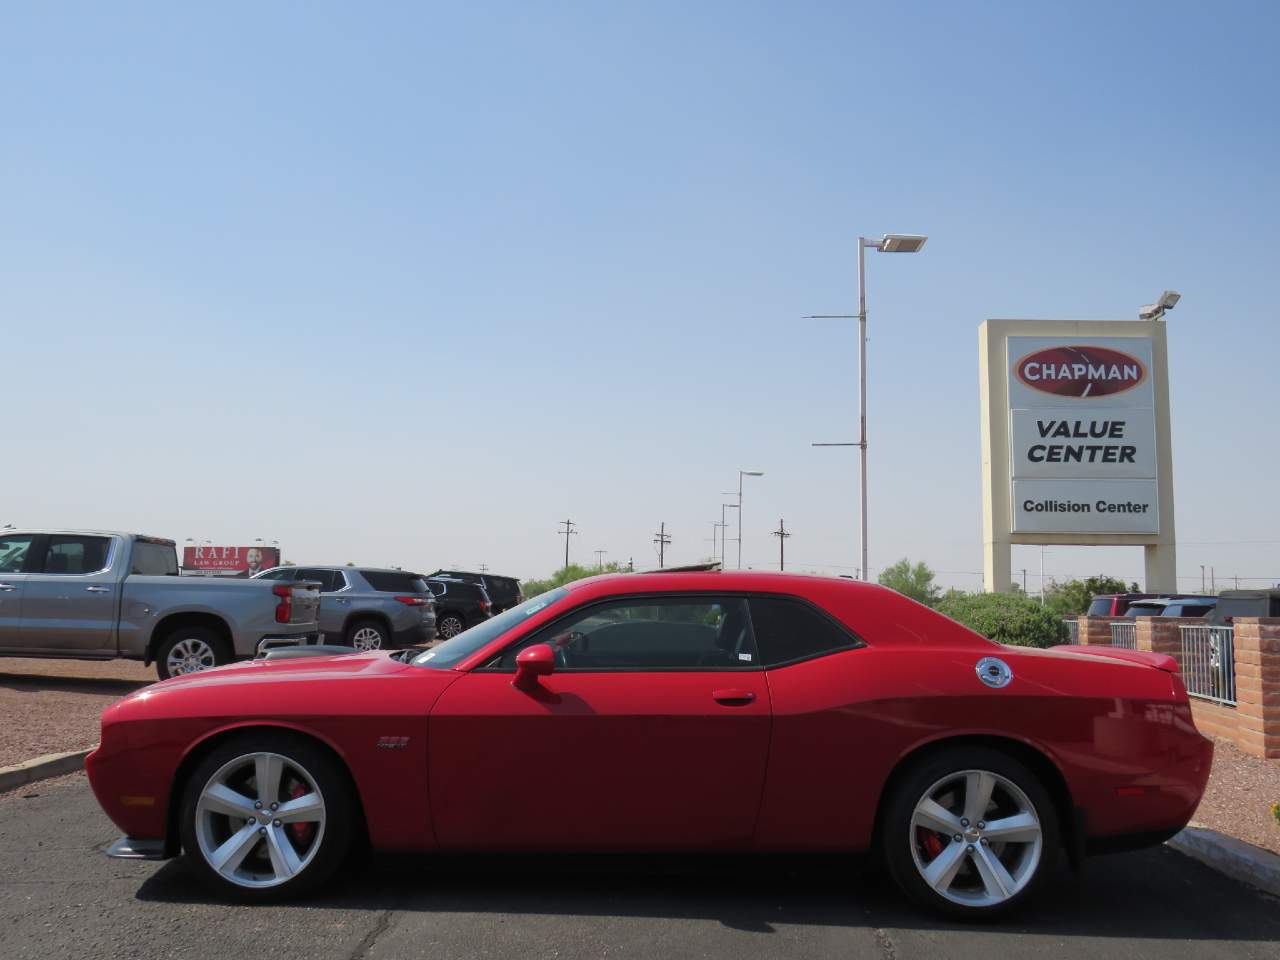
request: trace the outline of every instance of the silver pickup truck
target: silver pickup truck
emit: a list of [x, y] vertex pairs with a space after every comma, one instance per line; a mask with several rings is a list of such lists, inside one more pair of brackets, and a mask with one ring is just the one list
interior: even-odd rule
[[252, 657], [268, 646], [318, 642], [319, 585], [311, 583], [190, 577], [179, 577], [174, 541], [124, 533], [88, 531], [0, 531], [0, 656], [96, 659], [129, 658], [155, 664], [161, 679]]

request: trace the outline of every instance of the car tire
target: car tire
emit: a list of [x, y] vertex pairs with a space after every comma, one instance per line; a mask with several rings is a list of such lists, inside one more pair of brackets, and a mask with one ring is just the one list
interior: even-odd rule
[[346, 645], [364, 651], [392, 648], [391, 636], [387, 628], [382, 622], [372, 619], [363, 619], [355, 621], [348, 626], [346, 633]]
[[162, 680], [177, 676], [198, 672], [229, 663], [232, 658], [226, 641], [217, 631], [207, 627], [182, 627], [169, 632], [156, 649], [155, 663], [158, 676]]
[[295, 897], [317, 887], [332, 876], [351, 848], [357, 811], [348, 777], [338, 761], [322, 747], [304, 737], [281, 731], [263, 731], [243, 734], [214, 748], [195, 768], [185, 786], [181, 802], [179, 832], [186, 861], [205, 884], [223, 898], [245, 902], [267, 902]]
[[1036, 775], [1023, 764], [1001, 751], [979, 746], [967, 746], [937, 752], [909, 768], [890, 793], [881, 826], [881, 848], [887, 866], [899, 887], [916, 902], [952, 919], [981, 922], [1006, 916], [1032, 900], [1053, 872], [1062, 852], [1059, 816], [1049, 792]]
[[461, 616], [455, 613], [447, 613], [437, 618], [437, 635], [441, 638], [446, 640], [458, 635], [467, 628]]

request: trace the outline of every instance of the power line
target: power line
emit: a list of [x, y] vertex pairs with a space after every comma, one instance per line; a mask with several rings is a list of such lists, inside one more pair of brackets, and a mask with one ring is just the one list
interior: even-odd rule
[[779, 549], [780, 571], [785, 570], [785, 539], [789, 538], [792, 534], [786, 531], [784, 520], [780, 518], [779, 529], [770, 534], [779, 538]]
[[571, 536], [579, 532], [573, 528], [577, 525], [572, 521], [568, 519], [560, 522], [565, 528], [557, 532], [565, 538], [565, 557], [564, 566], [566, 570], [569, 566], [569, 545]]
[[664, 567], [665, 547], [672, 542], [671, 536], [665, 533], [665, 521], [660, 523], [660, 530], [655, 536], [653, 542], [658, 545], [659, 557], [659, 568]]

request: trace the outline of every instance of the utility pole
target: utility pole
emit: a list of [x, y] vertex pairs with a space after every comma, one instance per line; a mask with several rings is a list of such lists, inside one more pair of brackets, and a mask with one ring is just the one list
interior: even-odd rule
[[1022, 568], [1023, 590], [1023, 595], [1026, 596], [1027, 594], [1027, 572], [1026, 568]]
[[607, 553], [607, 550], [599, 549], [593, 551], [597, 557], [597, 569], [602, 571], [603, 567], [603, 555]]
[[572, 521], [568, 519], [562, 522], [564, 529], [557, 532], [565, 537], [565, 552], [564, 569], [569, 568], [569, 549], [570, 537], [578, 532], [573, 528], [577, 525]]
[[1045, 603], [1045, 597], [1044, 593], [1045, 583], [1045, 578], [1044, 559], [1045, 553], [1043, 545], [1040, 552], [1040, 605], [1043, 607]]
[[665, 522], [660, 522], [660, 531], [657, 533], [653, 542], [658, 545], [659, 555], [659, 565], [660, 569], [664, 567], [665, 550], [665, 546], [671, 543], [671, 537], [665, 533]]
[[489, 568], [487, 564], [483, 563], [479, 563], [479, 570], [482, 574], [487, 572]]
[[1200, 567], [1201, 571], [1202, 587], [1202, 595], [1204, 594], [1206, 589], [1205, 574], [1205, 565], [1201, 564]]
[[634, 565], [633, 558], [629, 557], [628, 564], [628, 572], [634, 572]]
[[780, 556], [780, 571], [785, 570], [785, 539], [792, 535], [785, 530], [785, 523], [783, 519], [780, 519], [779, 528], [771, 534], [779, 538]]
[[1215, 595], [1217, 594], [1216, 585], [1216, 580], [1214, 568], [1211, 565], [1210, 570], [1210, 578], [1211, 592]]

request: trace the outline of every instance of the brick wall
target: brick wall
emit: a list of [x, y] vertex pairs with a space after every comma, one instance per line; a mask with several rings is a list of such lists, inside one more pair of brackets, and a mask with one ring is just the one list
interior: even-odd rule
[[[1191, 703], [1196, 726], [1206, 735], [1229, 740], [1247, 754], [1280, 760], [1280, 618], [1235, 618], [1234, 655], [1236, 675], [1236, 706], [1230, 707], [1193, 697]], [[1203, 620], [1192, 618], [1163, 618], [1137, 617], [1135, 630], [1137, 650], [1170, 655], [1182, 666], [1181, 625], [1203, 625]], [[1079, 639], [1082, 644], [1111, 645], [1110, 623], [1126, 618], [1080, 616], [1079, 621]]]

